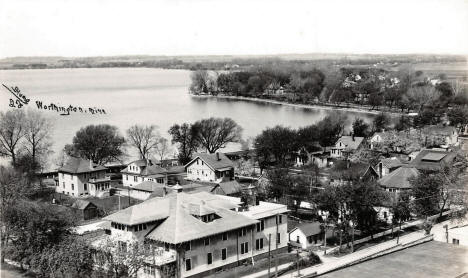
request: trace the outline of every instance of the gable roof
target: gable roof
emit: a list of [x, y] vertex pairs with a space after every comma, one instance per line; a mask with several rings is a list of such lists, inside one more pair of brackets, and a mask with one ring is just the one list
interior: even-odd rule
[[65, 165], [58, 169], [59, 172], [65, 172], [75, 174], [91, 172], [106, 170], [107, 168], [101, 165], [91, 162], [91, 160], [84, 159], [71, 157], [67, 162]]
[[[231, 209], [238, 207], [238, 204], [210, 193], [202, 192], [191, 194], [182, 192], [178, 193], [172, 193], [162, 198], [156, 197], [108, 216], [104, 219], [127, 225], [132, 225], [159, 220], [163, 220], [161, 224], [152, 230], [146, 237], [153, 240], [164, 242], [172, 244], [176, 244], [221, 233], [255, 224], [259, 222], [232, 210]], [[210, 222], [204, 222], [193, 215], [203, 215], [207, 213], [214, 213], [220, 217]]]
[[390, 158], [386, 158], [381, 160], [379, 163], [382, 163], [382, 166], [389, 169], [399, 167], [403, 164], [402, 163], [397, 157], [392, 157]]
[[82, 210], [86, 209], [87, 207], [91, 205], [95, 207], [97, 206], [92, 203], [92, 202], [85, 200], [77, 199], [72, 205], [71, 207], [74, 208]]
[[[219, 152], [217, 153], [202, 153], [196, 154], [192, 160], [184, 166], [186, 168], [196, 161], [197, 158], [199, 158], [213, 170], [217, 170], [225, 168], [230, 168], [234, 167], [234, 166], [233, 162], [224, 154]], [[219, 158], [218, 160], [218, 156], [219, 154]]]
[[450, 165], [456, 157], [456, 153], [454, 152], [429, 149], [425, 149], [420, 151], [418, 155], [412, 160], [410, 161], [409, 165], [418, 169], [418, 170], [435, 171], [440, 170], [446, 165]]
[[345, 145], [345, 149], [348, 150], [355, 150], [359, 148], [364, 139], [364, 137], [346, 136], [341, 136], [336, 143], [335, 146], [340, 142]]
[[292, 233], [294, 230], [299, 229], [305, 236], [309, 236], [319, 234], [322, 232], [321, 225], [321, 223], [319, 222], [311, 222], [309, 223], [303, 223], [297, 226], [292, 230], [288, 233]]
[[419, 171], [416, 168], [403, 166], [391, 172], [387, 175], [378, 180], [378, 183], [383, 186], [387, 188], [394, 188], [407, 189], [411, 188], [411, 183], [410, 185], [409, 179], [413, 177], [417, 177], [419, 175]]
[[211, 191], [215, 193], [215, 194], [226, 195], [231, 195], [239, 193], [242, 191], [242, 187], [237, 181], [233, 180], [234, 181], [229, 181], [220, 183], [215, 186]]

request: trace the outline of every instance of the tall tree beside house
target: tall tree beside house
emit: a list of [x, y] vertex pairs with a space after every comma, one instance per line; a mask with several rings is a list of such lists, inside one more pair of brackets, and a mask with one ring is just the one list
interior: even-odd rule
[[12, 165], [16, 165], [18, 156], [21, 149], [21, 141], [25, 134], [25, 126], [26, 114], [21, 110], [10, 110], [6, 112], [0, 112], [0, 156], [7, 157], [11, 157]]
[[24, 124], [25, 128], [25, 148], [33, 161], [38, 162], [42, 162], [46, 155], [52, 151], [50, 149], [52, 145], [51, 138], [51, 134], [53, 129], [53, 125], [51, 119], [45, 117], [42, 113], [32, 110], [28, 110], [26, 115], [26, 119]]
[[380, 132], [383, 130], [388, 129], [390, 122], [389, 118], [384, 112], [380, 113], [374, 118], [373, 122], [373, 126], [372, 128], [374, 132]]
[[211, 118], [199, 120], [193, 124], [194, 127], [197, 132], [196, 138], [200, 145], [206, 149], [209, 153], [213, 153], [220, 149], [225, 147], [229, 143], [237, 143], [241, 141], [242, 129], [235, 121], [230, 118], [217, 118], [211, 117]]
[[124, 149], [125, 139], [119, 133], [117, 127], [106, 124], [102, 124], [100, 125], [90, 125], [80, 129], [73, 138], [73, 142], [71, 145], [67, 145], [66, 147], [70, 156], [80, 157], [91, 160], [96, 163], [103, 164], [114, 161], [119, 161], [124, 154]]
[[157, 130], [157, 126], [153, 125], [148, 126], [134, 125], [126, 130], [127, 136], [127, 141], [130, 145], [138, 150], [141, 159], [147, 159], [151, 154], [157, 147], [159, 140], [162, 138]]
[[362, 119], [358, 117], [354, 120], [354, 121], [352, 125], [353, 135], [359, 137], [368, 137], [369, 133], [369, 125]]
[[192, 154], [197, 151], [198, 147], [199, 147], [199, 143], [197, 139], [197, 131], [195, 126], [185, 123], [181, 125], [175, 124], [170, 128], [168, 132], [172, 137], [172, 143], [177, 145], [178, 151], [178, 159], [180, 163], [184, 165], [189, 162], [192, 158]]
[[269, 165], [275, 164], [284, 166], [288, 164], [288, 160], [293, 152], [297, 151], [296, 140], [297, 136], [295, 131], [289, 127], [275, 126], [276, 127], [264, 129], [262, 133], [255, 138], [254, 144], [259, 162], [260, 166], [262, 169]]
[[316, 124], [318, 141], [321, 146], [330, 146], [335, 144], [335, 143], [341, 135], [344, 129], [344, 125], [346, 120], [345, 116], [335, 113], [336, 114], [329, 115], [324, 118]]

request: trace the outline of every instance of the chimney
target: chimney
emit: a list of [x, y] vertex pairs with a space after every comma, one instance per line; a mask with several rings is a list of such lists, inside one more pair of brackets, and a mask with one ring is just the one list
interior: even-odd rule
[[216, 152], [216, 158], [218, 161], [221, 160], [219, 154], [219, 152]]
[[93, 163], [91, 159], [89, 161], [89, 165], [90, 169], [93, 169]]

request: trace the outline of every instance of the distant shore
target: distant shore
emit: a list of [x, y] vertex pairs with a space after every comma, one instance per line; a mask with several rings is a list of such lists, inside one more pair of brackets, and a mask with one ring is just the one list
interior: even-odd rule
[[275, 100], [250, 97], [237, 96], [219, 95], [216, 96], [212, 95], [197, 95], [191, 94], [191, 96], [202, 98], [218, 98], [238, 100], [258, 102], [274, 104], [307, 109], [319, 109], [341, 111], [364, 113], [376, 115], [383, 112], [395, 116], [406, 115], [406, 113], [392, 111], [376, 110], [372, 110], [365, 107], [355, 107], [339, 105], [334, 105], [312, 104], [307, 104], [293, 103]]

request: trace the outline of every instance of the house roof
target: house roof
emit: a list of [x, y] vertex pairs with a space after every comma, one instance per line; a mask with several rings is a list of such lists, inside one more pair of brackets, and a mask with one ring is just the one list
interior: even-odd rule
[[456, 157], [456, 153], [454, 152], [437, 150], [429, 149], [425, 149], [420, 151], [420, 153], [408, 164], [420, 170], [435, 171], [442, 169], [446, 165], [450, 165]]
[[382, 166], [389, 169], [399, 167], [403, 164], [402, 163], [397, 157], [393, 157], [389, 158], [383, 159], [379, 162], [382, 163]]
[[[167, 217], [164, 221], [146, 236], [147, 238], [158, 241], [175, 244], [197, 239], [256, 224], [258, 221], [245, 216], [229, 209], [230, 206], [238, 207], [229, 201], [218, 198], [213, 194], [203, 192], [192, 194], [182, 192], [178, 193], [173, 193], [164, 198], [153, 198], [156, 199], [168, 199]], [[220, 217], [210, 222], [204, 222], [193, 215], [204, 215], [210, 213], [214, 213]], [[154, 201], [153, 205], [159, 208], [158, 201]]]
[[77, 199], [72, 205], [71, 207], [74, 208], [82, 210], [86, 209], [89, 205], [91, 205], [95, 206], [92, 202], [85, 200]]
[[416, 168], [403, 166], [393, 171], [387, 175], [378, 180], [378, 183], [383, 186], [389, 188], [397, 188], [406, 189], [411, 188], [411, 185], [408, 179], [412, 177], [416, 177], [419, 175], [419, 171]]
[[58, 169], [59, 172], [65, 172], [74, 174], [92, 172], [104, 170], [108, 169], [107, 168], [101, 165], [91, 162], [91, 160], [84, 159], [71, 157], [67, 162], [65, 165]]
[[291, 229], [290, 233], [297, 229], [298, 229], [303, 232], [305, 236], [320, 234], [322, 231], [320, 222], [311, 222], [309, 223], [304, 223], [297, 226], [292, 230]]
[[159, 188], [164, 188], [164, 185], [159, 184], [151, 181], [145, 181], [143, 182], [138, 184], [132, 187], [133, 190], [138, 190], [142, 191], [153, 192], [155, 188], [161, 187]]
[[237, 181], [233, 180], [234, 181], [229, 181], [220, 183], [213, 188], [212, 191], [213, 192], [217, 194], [230, 195], [239, 193], [242, 191], [242, 187]]
[[[215, 170], [234, 167], [234, 164], [225, 154], [217, 152], [219, 153], [202, 153], [196, 154], [192, 160], [184, 166], [186, 167], [190, 166], [197, 158], [199, 158], [207, 164], [211, 169]], [[218, 156], [219, 154], [219, 158], [218, 160]]]
[[359, 148], [364, 139], [364, 137], [345, 136], [341, 136], [335, 145], [341, 142], [345, 145], [345, 149], [348, 150], [355, 150]]

